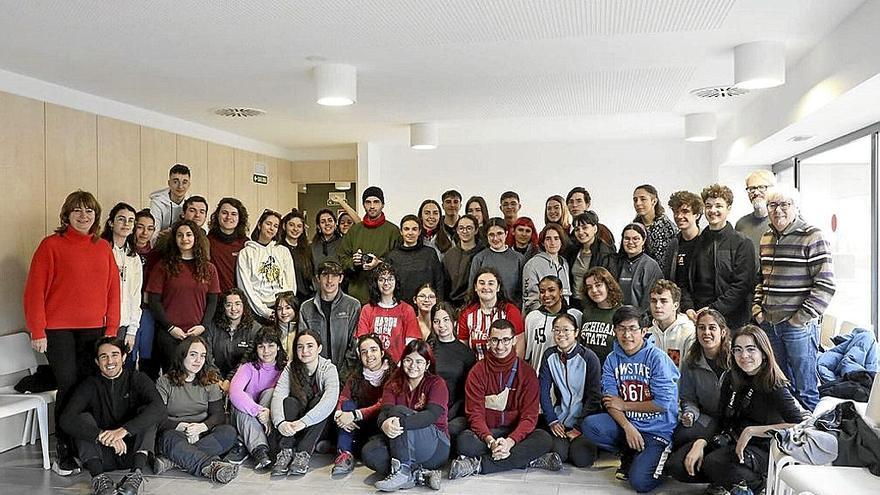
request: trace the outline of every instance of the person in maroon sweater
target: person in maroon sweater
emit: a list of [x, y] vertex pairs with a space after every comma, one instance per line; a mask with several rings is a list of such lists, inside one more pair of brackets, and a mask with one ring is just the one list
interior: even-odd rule
[[238, 254], [244, 246], [247, 240], [248, 216], [247, 210], [240, 200], [230, 197], [224, 197], [219, 202], [209, 220], [209, 231], [207, 236], [210, 247], [211, 260], [217, 270], [221, 293], [236, 286], [236, 267]]
[[488, 342], [489, 353], [470, 370], [465, 387], [465, 410], [470, 426], [457, 437], [457, 446], [460, 457], [452, 462], [449, 473], [450, 480], [476, 474], [486, 474], [521, 468], [531, 467], [559, 471], [563, 465], [558, 453], [552, 452], [553, 440], [547, 431], [536, 428], [539, 412], [539, 382], [533, 368], [513, 351], [516, 338], [512, 322], [500, 318], [491, 324]]
[[202, 335], [215, 312], [218, 296], [220, 292], [216, 268], [209, 260], [207, 242], [202, 230], [191, 220], [180, 220], [172, 225], [169, 242], [165, 243], [161, 261], [153, 268], [146, 288], [151, 311], [155, 319], [156, 331], [157, 356], [165, 373], [170, 369], [176, 346], [185, 338]]
[[371, 437], [379, 432], [375, 420], [382, 405], [382, 388], [396, 366], [382, 346], [380, 338], [372, 333], [358, 338], [357, 345], [359, 360], [346, 381], [340, 394], [334, 419], [338, 431], [337, 438], [337, 455], [331, 475], [340, 475], [350, 473], [354, 467], [353, 453], [356, 443]]
[[[38, 352], [45, 353], [57, 383], [55, 410], [56, 419], [60, 417], [76, 384], [97, 371], [93, 360], [95, 343], [104, 335], [116, 336], [120, 318], [120, 275], [109, 244], [101, 241], [98, 233], [101, 208], [92, 193], [79, 190], [68, 195], [60, 211], [60, 225], [55, 232], [41, 242], [33, 256], [24, 291], [23, 303], [26, 325], [31, 334], [33, 348]], [[53, 471], [66, 477], [79, 471], [69, 437], [57, 431], [57, 459], [53, 464]]]
[[375, 483], [375, 487], [381, 491], [393, 491], [410, 488], [418, 484], [425, 484], [436, 490], [440, 488], [440, 467], [449, 459], [450, 443], [448, 428], [448, 390], [442, 378], [436, 374], [436, 362], [431, 348], [424, 340], [418, 339], [407, 344], [402, 355], [401, 366], [395, 370], [383, 388], [382, 407], [377, 420], [383, 435], [372, 438], [363, 448], [362, 455], [364, 464], [378, 473], [388, 473], [385, 478]]

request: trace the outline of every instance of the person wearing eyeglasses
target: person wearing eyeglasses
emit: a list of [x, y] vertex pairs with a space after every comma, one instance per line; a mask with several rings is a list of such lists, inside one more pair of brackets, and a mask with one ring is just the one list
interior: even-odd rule
[[819, 334], [818, 319], [826, 310], [835, 292], [835, 280], [833, 270], [831, 249], [821, 230], [807, 223], [799, 214], [799, 192], [790, 186], [780, 185], [767, 193], [770, 228], [762, 237], [760, 254], [761, 270], [755, 290], [752, 313], [756, 321], [768, 335], [781, 369], [790, 380], [798, 398], [805, 407], [813, 411], [819, 400], [818, 387], [817, 354]]
[[514, 332], [514, 325], [505, 318], [492, 322], [487, 342], [488, 348], [485, 358], [477, 362], [471, 370], [465, 384], [465, 411], [468, 418], [468, 428], [459, 435], [456, 442], [460, 457], [452, 461], [448, 478], [453, 479], [479, 474], [488, 474], [529, 467], [558, 471], [562, 469], [562, 461], [558, 454], [551, 452], [553, 442], [550, 434], [541, 429], [536, 429], [539, 411], [539, 383], [534, 369], [514, 352], [517, 336]]
[[613, 322], [616, 339], [612, 352], [604, 362], [602, 376], [602, 404], [607, 412], [590, 416], [585, 419], [581, 430], [587, 439], [603, 450], [619, 453], [622, 461], [615, 476], [621, 480], [628, 480], [633, 489], [641, 493], [653, 490], [663, 483], [664, 460], [671, 448], [671, 443], [678, 416], [678, 389], [679, 371], [668, 355], [654, 344], [652, 338], [646, 339], [647, 330], [640, 324], [644, 312], [639, 308], [627, 305], [615, 311]]
[[601, 412], [601, 385], [602, 367], [596, 354], [578, 342], [578, 327], [576, 318], [566, 313], [561, 313], [552, 320], [552, 337], [555, 345], [546, 350], [541, 361], [539, 376], [541, 409], [545, 424], [553, 439], [553, 449], [563, 461], [569, 461], [578, 468], [592, 466], [597, 454], [596, 446], [582, 435], [581, 428], [584, 417]]
[[400, 232], [402, 243], [390, 251], [385, 258], [386, 263], [394, 267], [400, 279], [400, 299], [412, 305], [420, 286], [430, 283], [439, 293], [443, 293], [444, 279], [443, 269], [437, 251], [432, 247], [424, 244], [422, 236], [421, 224], [418, 217], [410, 214], [403, 217], [400, 223]]
[[753, 208], [752, 212], [745, 215], [738, 220], [735, 225], [735, 230], [743, 234], [754, 244], [756, 254], [760, 252], [761, 238], [769, 227], [769, 215], [766, 194], [768, 189], [776, 185], [776, 177], [771, 171], [762, 169], [751, 172], [746, 178], [746, 190], [750, 202]]
[[448, 250], [445, 254], [442, 262], [446, 276], [446, 288], [448, 293], [446, 299], [456, 307], [464, 306], [470, 286], [469, 274], [472, 258], [484, 248], [477, 235], [479, 224], [478, 219], [468, 214], [459, 217], [455, 226], [458, 243]]
[[420, 338], [421, 334], [414, 309], [400, 298], [400, 281], [396, 271], [391, 265], [383, 264], [372, 271], [372, 282], [370, 286], [370, 302], [362, 307], [354, 337], [358, 338], [368, 334], [376, 334], [382, 342], [383, 347], [396, 363], [401, 359], [404, 348], [409, 342]]

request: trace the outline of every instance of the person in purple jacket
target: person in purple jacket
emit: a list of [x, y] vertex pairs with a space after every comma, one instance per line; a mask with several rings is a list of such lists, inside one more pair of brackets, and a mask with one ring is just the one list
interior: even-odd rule
[[269, 456], [269, 444], [267, 434], [271, 430], [270, 405], [275, 385], [288, 360], [277, 331], [271, 327], [263, 327], [256, 334], [252, 345], [231, 380], [229, 394], [231, 419], [237, 430], [241, 443], [225, 458], [229, 462], [240, 464], [248, 457], [248, 452], [254, 459], [256, 471], [267, 468], [272, 462]]

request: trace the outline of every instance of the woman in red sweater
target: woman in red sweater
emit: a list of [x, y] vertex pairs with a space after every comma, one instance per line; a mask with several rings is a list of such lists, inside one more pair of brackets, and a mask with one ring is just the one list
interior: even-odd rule
[[[27, 328], [31, 331], [33, 349], [45, 354], [56, 379], [58, 389], [55, 405], [56, 419], [69, 401], [69, 395], [75, 384], [97, 371], [93, 360], [95, 343], [104, 335], [116, 336], [120, 317], [120, 279], [118, 269], [109, 244], [101, 241], [98, 232], [101, 207], [91, 193], [79, 190], [68, 195], [60, 212], [60, 225], [53, 234], [42, 241], [33, 256], [24, 292], [24, 310]], [[64, 477], [79, 472], [68, 436], [58, 430], [57, 447], [58, 458], [53, 464], [53, 470]]]
[[375, 421], [381, 407], [382, 387], [395, 368], [395, 364], [383, 349], [381, 340], [374, 333], [359, 337], [357, 344], [359, 362], [346, 381], [340, 394], [334, 418], [338, 430], [337, 443], [337, 455], [331, 475], [340, 475], [350, 473], [354, 467], [354, 445], [379, 433]]
[[421, 338], [421, 333], [415, 312], [410, 304], [401, 301], [400, 294], [400, 280], [398, 274], [392, 266], [387, 264], [381, 264], [373, 270], [369, 288], [370, 294], [369, 303], [364, 305], [359, 316], [355, 337], [359, 337], [372, 333], [379, 337], [382, 342], [384, 348], [395, 362], [400, 361], [404, 348], [410, 341]]
[[165, 373], [170, 369], [177, 344], [188, 337], [201, 335], [214, 315], [220, 290], [218, 274], [214, 265], [209, 260], [207, 240], [202, 229], [190, 220], [181, 220], [172, 224], [169, 242], [165, 243], [162, 259], [152, 270], [146, 290], [151, 311], [155, 319], [155, 333], [159, 360]]

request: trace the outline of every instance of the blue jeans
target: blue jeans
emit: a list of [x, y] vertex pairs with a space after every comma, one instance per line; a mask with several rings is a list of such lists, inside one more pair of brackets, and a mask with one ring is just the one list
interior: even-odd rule
[[819, 327], [815, 319], [808, 322], [802, 327], [796, 327], [785, 321], [775, 324], [771, 324], [765, 320], [761, 325], [762, 329], [766, 332], [770, 341], [778, 364], [790, 382], [796, 398], [810, 411], [814, 410], [819, 401], [818, 385], [819, 383], [817, 367], [819, 334]]
[[[635, 491], [641, 493], [648, 492], [658, 487], [663, 482], [662, 471], [671, 446], [670, 442], [661, 437], [643, 433], [644, 449], [640, 452], [635, 453], [628, 475], [629, 482]], [[608, 413], [587, 416], [580, 427], [585, 438], [603, 450], [617, 452], [623, 449], [629, 449], [624, 431]]]
[[147, 308], [143, 308], [139, 326], [135, 341], [128, 358], [127, 366], [133, 369], [140, 358], [145, 359], [151, 359], [155, 326], [155, 321], [151, 311]]

